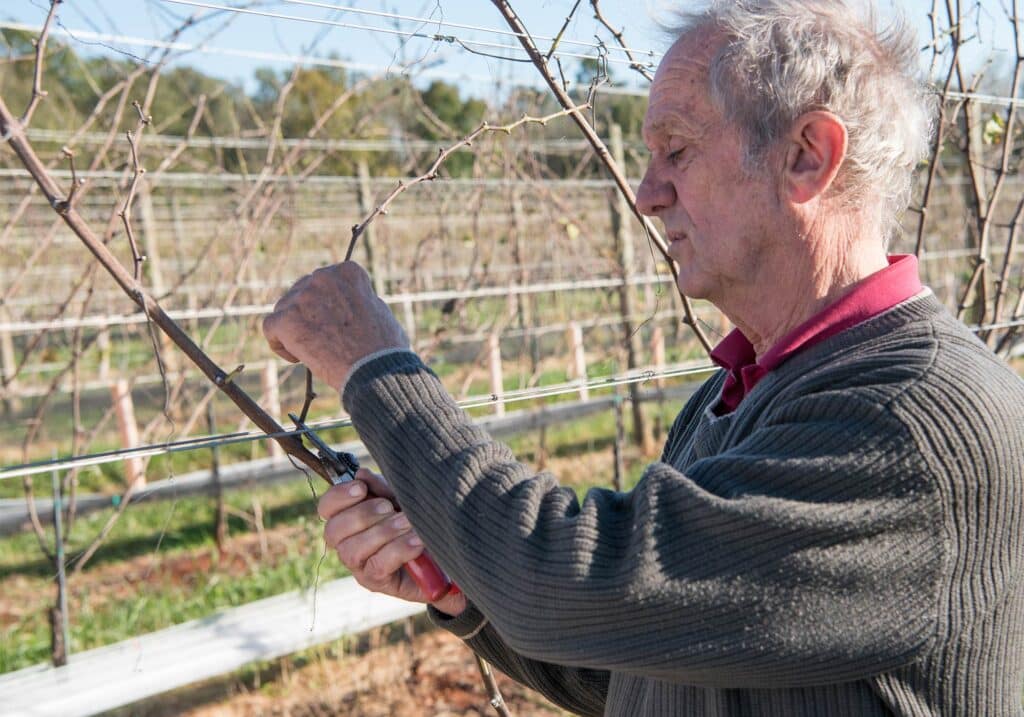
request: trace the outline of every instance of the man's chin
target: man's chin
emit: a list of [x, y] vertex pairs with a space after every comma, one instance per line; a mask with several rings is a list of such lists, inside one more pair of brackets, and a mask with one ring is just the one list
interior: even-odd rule
[[710, 295], [709, 288], [705, 282], [701, 282], [698, 278], [689, 276], [681, 272], [677, 281], [677, 287], [681, 294], [692, 299], [701, 299], [708, 300]]

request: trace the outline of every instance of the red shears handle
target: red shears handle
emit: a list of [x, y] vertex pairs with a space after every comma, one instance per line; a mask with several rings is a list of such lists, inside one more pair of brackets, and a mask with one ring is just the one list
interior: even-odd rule
[[[355, 455], [342, 451], [337, 451], [324, 442], [316, 433], [308, 428], [301, 417], [289, 413], [289, 416], [312, 443], [329, 474], [331, 483], [336, 485], [354, 480], [359, 467], [359, 462]], [[459, 589], [437, 565], [426, 552], [405, 564], [404, 568], [430, 602], [435, 602], [450, 593], [459, 593]], [[400, 507], [394, 499], [390, 499], [395, 511], [401, 511]]]
[[406, 563], [404, 568], [430, 602], [435, 602], [450, 593], [457, 594], [460, 590], [437, 565], [428, 554], [424, 553], [413, 560]]
[[[423, 552], [420, 556], [406, 563], [404, 567], [407, 573], [414, 581], [430, 602], [435, 602], [450, 593], [457, 594], [461, 591], [427, 553]], [[395, 510], [400, 512], [401, 508], [394, 499], [389, 498]]]

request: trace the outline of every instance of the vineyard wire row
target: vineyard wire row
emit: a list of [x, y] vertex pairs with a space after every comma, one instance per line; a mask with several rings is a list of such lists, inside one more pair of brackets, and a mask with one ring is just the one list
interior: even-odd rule
[[[457, 44], [472, 52], [467, 46], [471, 45], [492, 50], [507, 50], [520, 53], [525, 52], [520, 45], [509, 45], [485, 41], [467, 39], [448, 34], [422, 32], [351, 23], [343, 21], [309, 17], [226, 5], [220, 5], [198, 0], [161, 0], [162, 2], [233, 13], [331, 27], [336, 27], [404, 37], [424, 39], [452, 44]], [[593, 60], [632, 67], [637, 63], [628, 59], [613, 58], [600, 54], [594, 55], [556, 50], [552, 53], [553, 57]]]
[[[622, 278], [602, 278], [604, 279], [578, 280], [542, 284], [493, 286], [474, 289], [456, 289], [385, 295], [379, 297], [387, 304], [439, 303], [455, 299], [498, 298], [554, 292], [584, 291], [617, 288], [623, 285]], [[147, 323], [146, 316], [140, 313], [129, 314], [94, 316], [46, 321], [13, 321], [0, 323], [0, 332], [23, 333], [52, 329], [95, 328]], [[200, 309], [168, 310], [168, 315], [176, 321], [194, 319], [235, 317], [264, 315], [272, 311], [274, 304], [255, 305]], [[628, 282], [631, 286], [655, 285], [671, 282], [671, 277], [667, 275], [633, 275]]]
[[[391, 72], [399, 75], [416, 67], [397, 64], [390, 66], [371, 65], [302, 54], [289, 54], [222, 48], [206, 44], [195, 45], [181, 42], [170, 42], [134, 36], [108, 34], [79, 29], [71, 30], [56, 28], [51, 33], [67, 36], [74, 40], [88, 40], [164, 49], [242, 57], [260, 60], [267, 60], [379, 73]], [[1000, 106], [1024, 106], [1024, 99], [994, 94], [949, 90], [942, 93], [947, 101], [972, 101], [978, 104]], [[492, 77], [456, 72], [439, 71], [433, 68], [417, 69], [419, 75], [492, 82]], [[647, 90], [603, 85], [596, 88], [598, 93], [647, 97]], [[24, 23], [0, 22], [0, 28], [39, 33], [43, 27]], [[659, 54], [652, 50], [635, 50], [646, 55]], [[626, 60], [610, 60], [622, 64], [632, 64]], [[177, 2], [185, 0], [163, 0]]]
[[[301, 147], [309, 150], [394, 152], [409, 151], [436, 152], [441, 142], [415, 139], [376, 140], [372, 139], [334, 139], [285, 138], [273, 140], [275, 145], [286, 148]], [[210, 136], [198, 136], [186, 137], [181, 135], [147, 134], [145, 140], [147, 146], [175, 146], [186, 143], [193, 149], [215, 148], [254, 149], [265, 150], [272, 140], [268, 138]], [[585, 140], [549, 139], [532, 141], [508, 140], [502, 144], [513, 151], [527, 150], [548, 153], [554, 152], [577, 153], [589, 149], [589, 144]], [[48, 129], [31, 129], [26, 132], [30, 140], [65, 144], [74, 136], [72, 132]], [[105, 133], [91, 132], [77, 137], [77, 144], [104, 144], [109, 140]], [[462, 147], [458, 151], [474, 151], [474, 147]], [[638, 142], [626, 145], [638, 148], [643, 146]], [[83, 177], [89, 176], [83, 171], [78, 174]], [[379, 180], [392, 178], [370, 178]]]
[[[376, 17], [420, 23], [426, 25], [449, 27], [478, 31], [509, 37], [520, 38], [521, 34], [507, 29], [495, 28], [453, 22], [442, 19], [402, 15], [390, 12], [368, 10], [350, 6], [304, 0], [279, 0], [283, 2], [303, 6], [335, 10]], [[562, 37], [558, 38], [559, 44], [569, 44], [596, 49], [626, 53], [634, 52], [647, 55], [653, 59], [661, 58], [662, 53], [653, 51], [633, 48], [627, 46], [607, 45]], [[554, 37], [533, 34], [532, 39], [548, 42], [556, 41]]]
[[[212, 436], [192, 438], [174, 442], [134, 447], [99, 453], [11, 466], [0, 469], [0, 481], [54, 471], [92, 466], [121, 461], [128, 457], [137, 458], [237, 444], [266, 439], [300, 435], [306, 432], [298, 430], [269, 434], [259, 431], [237, 432]], [[718, 370], [717, 365], [707, 364], [698, 366], [678, 365], [659, 370], [648, 368], [634, 370], [626, 374], [614, 374], [534, 388], [506, 392], [500, 399], [495, 394], [470, 396], [456, 403], [465, 410], [493, 405], [498, 402], [514, 403], [578, 392], [583, 388], [597, 390], [661, 380], [698, 375]], [[327, 430], [351, 426], [351, 419], [344, 418], [307, 423], [308, 430]]]

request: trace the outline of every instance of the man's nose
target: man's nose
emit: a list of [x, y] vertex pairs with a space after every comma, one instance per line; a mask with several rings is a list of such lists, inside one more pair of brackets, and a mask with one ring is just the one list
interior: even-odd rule
[[637, 208], [643, 215], [656, 216], [662, 211], [672, 205], [675, 200], [675, 193], [671, 183], [659, 177], [649, 166], [637, 190], [636, 197]]

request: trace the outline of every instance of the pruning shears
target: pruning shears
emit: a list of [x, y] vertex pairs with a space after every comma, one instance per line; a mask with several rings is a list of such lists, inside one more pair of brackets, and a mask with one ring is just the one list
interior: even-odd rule
[[[316, 454], [327, 471], [334, 486], [354, 480], [360, 465], [356, 456], [348, 452], [335, 450], [324, 441], [296, 415], [290, 413], [289, 418], [295, 423], [296, 427], [312, 444]], [[430, 602], [435, 602], [450, 592], [457, 592], [458, 588], [438, 566], [428, 554], [425, 552], [413, 560], [405, 564], [404, 568]], [[396, 510], [400, 510], [396, 503], [392, 500]]]

